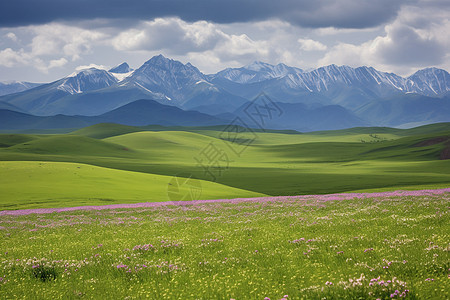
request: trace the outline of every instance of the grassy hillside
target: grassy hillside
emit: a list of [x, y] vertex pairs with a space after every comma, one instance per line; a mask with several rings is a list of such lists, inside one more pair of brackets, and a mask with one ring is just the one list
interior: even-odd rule
[[22, 143], [18, 143], [4, 150], [13, 153], [33, 154], [56, 155], [84, 156], [85, 155], [99, 156], [116, 157], [134, 157], [129, 153], [131, 150], [119, 145], [83, 136], [63, 135], [53, 135], [49, 136], [46, 136]]
[[330, 131], [319, 131], [308, 133], [314, 135], [332, 135], [355, 134], [359, 134], [384, 133], [393, 134], [401, 136], [406, 136], [418, 134], [426, 134], [440, 132], [450, 130], [450, 122], [445, 122], [441, 123], [438, 123], [426, 125], [408, 129], [402, 129], [386, 127], [358, 127], [346, 129]]
[[146, 299], [392, 299], [450, 299], [448, 246], [450, 227], [448, 208], [450, 194], [435, 191], [407, 195], [395, 193], [384, 195], [354, 195], [353, 199], [323, 196], [299, 197], [268, 202], [263, 198], [233, 203], [209, 202], [186, 206], [163, 206], [149, 207], [67, 211], [21, 215], [1, 215], [3, 236], [0, 240], [0, 292], [3, 299], [123, 299], [127, 298]]
[[[29, 161], [70, 162], [102, 167], [106, 173], [118, 170], [137, 172], [141, 175], [161, 175], [170, 177], [180, 173], [207, 181], [213, 181], [225, 186], [268, 195], [285, 195], [318, 194], [364, 190], [410, 188], [427, 186], [440, 187], [450, 187], [450, 160], [440, 159], [445, 151], [450, 152], [450, 123], [445, 123], [408, 130], [372, 129], [358, 129], [306, 134], [295, 134], [252, 132], [240, 133], [236, 141], [223, 132], [196, 128], [193, 132], [181, 131], [133, 131], [137, 128], [111, 124], [104, 124], [64, 135], [0, 135], [0, 161]], [[19, 180], [25, 186], [36, 179], [24, 177]], [[225, 193], [211, 194], [211, 198], [227, 197]], [[64, 183], [68, 179], [62, 176], [53, 180]], [[67, 199], [75, 195], [67, 191]], [[167, 183], [159, 187], [167, 190]]]
[[[9, 209], [41, 208], [126, 203], [152, 202], [176, 200], [182, 200], [174, 195], [168, 196], [168, 185], [173, 183], [172, 177], [111, 169], [82, 164], [70, 163], [40, 162], [0, 162], [0, 191], [0, 210]], [[196, 187], [201, 188], [201, 192], [195, 192], [199, 199], [232, 198], [241, 197], [255, 197], [263, 195], [256, 193], [234, 188], [211, 182], [196, 180]], [[179, 196], [186, 196], [190, 191], [190, 185], [180, 185]]]
[[101, 123], [95, 125], [83, 128], [72, 132], [72, 134], [77, 135], [85, 136], [93, 138], [101, 139], [113, 136], [134, 132], [141, 131], [140, 127], [129, 126], [120, 124], [108, 123]]

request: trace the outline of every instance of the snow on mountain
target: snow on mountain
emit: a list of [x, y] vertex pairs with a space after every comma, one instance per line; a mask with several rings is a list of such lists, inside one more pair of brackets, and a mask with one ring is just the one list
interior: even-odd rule
[[[395, 102], [403, 99], [398, 111], [407, 110], [408, 101], [414, 97], [401, 98], [405, 96], [427, 96], [415, 101], [426, 107], [428, 99], [441, 97], [446, 102], [450, 91], [449, 72], [434, 68], [423, 69], [406, 78], [390, 73], [382, 72], [370, 67], [354, 67], [330, 65], [307, 71], [281, 64], [273, 65], [262, 62], [257, 62], [238, 68], [229, 68], [212, 75], [205, 75], [189, 63], [185, 64], [160, 55], [152, 58], [136, 70], [132, 71], [126, 62], [108, 71], [93, 67], [80, 70], [60, 80], [17, 93], [1, 96], [0, 101], [34, 114], [49, 115], [58, 113], [91, 115], [105, 112], [138, 99], [152, 99], [162, 103], [211, 114], [233, 112], [253, 99], [263, 91], [275, 101], [294, 104], [304, 104], [313, 108], [332, 105], [339, 105], [352, 112], [358, 111], [366, 107], [378, 107], [376, 103], [388, 99]], [[14, 83], [21, 88], [31, 88], [32, 83]], [[442, 110], [430, 112], [430, 116], [446, 113]], [[5, 84], [0, 84], [0, 95]], [[414, 111], [409, 115], [416, 116]]]
[[29, 89], [30, 89], [38, 86], [42, 84], [26, 82], [18, 81], [10, 81], [8, 82], [0, 82], [0, 96], [16, 93], [28, 90]]
[[130, 77], [133, 73], [134, 70], [131, 68], [129, 66], [126, 62], [123, 63], [109, 70], [110, 74], [114, 76], [117, 80], [119, 82], [121, 82], [126, 78]]
[[264, 62], [255, 61], [255, 62], [240, 68], [228, 68], [213, 75], [208, 76], [211, 78], [225, 78], [231, 81], [239, 83], [253, 83], [275, 78], [280, 78], [292, 74], [302, 73], [303, 72], [300, 68], [290, 67], [281, 63], [276, 65], [272, 65]]
[[397, 75], [378, 71], [371, 67], [364, 67], [354, 68], [347, 66], [342, 66], [330, 65], [307, 72], [294, 74], [289, 74], [286, 79], [286, 85], [292, 88], [302, 88], [307, 90], [310, 92], [320, 92], [327, 91], [336, 86], [372, 87], [376, 86], [389, 87], [395, 90], [404, 91], [404, 79]]
[[96, 90], [108, 87], [113, 85], [117, 83], [118, 81], [112, 74], [105, 70], [98, 69], [94, 68], [88, 68], [90, 69], [85, 69], [75, 72], [64, 78], [55, 82], [57, 89], [66, 92], [70, 94], [78, 94], [92, 90]]
[[133, 71], [131, 71], [127, 73], [109, 73], [112, 75], [116, 78], [118, 82], [121, 82], [132, 75], [133, 73]]
[[450, 91], [450, 74], [444, 70], [433, 68], [424, 69], [419, 71], [407, 78], [402, 77], [393, 73], [382, 72], [377, 70], [372, 67], [362, 67], [354, 68], [347, 66], [342, 66], [330, 65], [306, 71], [296, 68], [287, 66], [283, 64], [273, 65], [261, 62], [255, 62], [251, 64], [240, 68], [228, 68], [217, 73], [209, 76], [211, 80], [223, 78], [235, 83], [248, 84], [278, 78], [284, 86], [291, 89], [296, 89], [318, 93], [325, 92], [338, 86], [359, 87], [370, 89], [377, 94], [379, 92], [383, 94], [388, 91], [406, 93], [415, 93], [430, 96], [440, 96]]
[[125, 62], [109, 70], [110, 73], [114, 73], [121, 74], [132, 72], [134, 70]]
[[176, 90], [179, 89], [188, 84], [194, 84], [201, 80], [206, 80], [205, 76], [195, 67], [189, 63], [185, 64], [181, 63], [181, 62], [166, 58], [161, 54], [150, 59], [134, 72], [133, 76], [130, 77], [130, 81], [139, 82], [140, 84], [152, 86], [157, 85], [162, 87], [169, 88]]
[[206, 76], [195, 67], [189, 63], [185, 64], [165, 57], [162, 55], [158, 55], [145, 62], [142, 66], [133, 72], [129, 77], [124, 80], [123, 85], [128, 86], [136, 86], [146, 90], [165, 95], [166, 98], [171, 99], [183, 100], [187, 97], [188, 89], [193, 86], [198, 82], [207, 80]]
[[406, 85], [407, 91], [424, 95], [429, 96], [433, 96], [445, 94], [445, 93], [450, 91], [450, 74], [446, 71], [441, 69], [433, 68], [427, 68], [418, 71], [409, 77], [407, 79]]

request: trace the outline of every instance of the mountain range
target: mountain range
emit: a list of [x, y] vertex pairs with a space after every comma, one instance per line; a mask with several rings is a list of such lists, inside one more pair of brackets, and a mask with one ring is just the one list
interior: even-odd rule
[[36, 87], [40, 85], [39, 83], [34, 83], [18, 81], [11, 81], [9, 82], [0, 82], [0, 96], [21, 92]]
[[79, 115], [71, 116], [59, 114], [52, 116], [37, 116], [5, 109], [0, 109], [0, 118], [1, 122], [0, 129], [18, 130], [35, 129], [52, 129], [79, 128], [102, 123], [114, 123], [135, 126], [143, 126], [153, 124], [168, 126], [208, 126], [225, 124], [229, 121], [195, 111], [185, 111], [177, 107], [164, 105], [152, 100], [146, 100], [144, 99], [135, 101], [101, 115], [95, 116], [85, 116]]
[[[447, 71], [435, 68], [426, 68], [406, 77], [379, 71], [371, 67], [357, 67], [330, 65], [307, 71], [282, 64], [273, 65], [262, 62], [256, 62], [240, 68], [228, 68], [215, 74], [205, 74], [189, 63], [185, 64], [158, 54], [133, 71], [126, 62], [108, 70], [92, 68], [80, 70], [54, 82], [42, 85], [25, 83], [17, 90], [11, 87], [9, 91], [0, 84], [0, 93], [9, 93], [0, 97], [0, 109], [3, 113], [0, 123], [0, 129], [36, 127], [36, 123], [27, 125], [23, 120], [13, 126], [15, 116], [24, 115], [43, 117], [59, 116], [59, 124], [64, 117], [79, 120], [90, 124], [102, 121], [113, 122], [129, 125], [210, 125], [230, 122], [237, 116], [251, 127], [262, 127], [248, 112], [248, 108], [262, 108], [257, 98], [262, 95], [266, 96], [265, 104], [277, 108], [278, 114], [265, 119], [264, 127], [274, 129], [291, 129], [303, 131], [338, 129], [360, 126], [383, 126], [404, 127], [450, 121], [450, 76]], [[165, 111], [165, 114], [152, 113], [152, 109], [156, 111], [157, 103], [159, 111]], [[8, 110], [8, 115], [8, 127], [4, 119]], [[141, 99], [154, 100], [147, 103]], [[126, 106], [138, 100], [134, 105]], [[142, 110], [142, 104], [147, 108]]]

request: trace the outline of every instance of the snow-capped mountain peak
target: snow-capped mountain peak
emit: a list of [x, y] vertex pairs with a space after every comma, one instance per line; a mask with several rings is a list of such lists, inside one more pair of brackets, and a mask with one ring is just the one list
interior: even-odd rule
[[126, 78], [132, 75], [134, 71], [133, 69], [129, 67], [129, 65], [125, 62], [109, 70], [109, 73], [114, 76], [117, 80], [119, 82], [121, 82]]
[[127, 73], [111, 73], [111, 75], [112, 75], [116, 78], [118, 82], [121, 82], [132, 75], [134, 71], [131, 71]]
[[125, 62], [109, 70], [110, 73], [123, 74], [132, 72], [134, 70]]
[[196, 84], [199, 81], [205, 81], [207, 80], [206, 76], [190, 63], [184, 64], [178, 61], [166, 58], [162, 55], [158, 55], [153, 57], [136, 70], [127, 78], [123, 81], [125, 85], [137, 86], [142, 89], [163, 95], [167, 98], [174, 99], [184, 99], [186, 95], [185, 89]]
[[77, 71], [62, 79], [56, 82], [58, 90], [61, 90], [71, 94], [77, 94], [92, 90], [96, 90], [108, 87], [117, 83], [119, 81], [111, 74], [105, 70], [94, 68], [89, 68]]
[[431, 96], [440, 95], [450, 91], [450, 75], [447, 71], [433, 67], [420, 70], [408, 77], [406, 83], [408, 92], [413, 92], [425, 95]]
[[278, 79], [282, 81], [286, 87], [300, 91], [315, 92], [321, 92], [336, 88], [342, 88], [342, 86], [363, 88], [368, 89], [379, 95], [384, 95], [390, 92], [415, 93], [428, 96], [437, 96], [442, 95], [450, 91], [450, 74], [444, 70], [433, 68], [424, 69], [419, 71], [407, 78], [402, 77], [393, 73], [383, 72], [377, 70], [372, 67], [363, 66], [355, 68], [348, 66], [338, 66], [333, 64], [306, 71], [282, 64], [273, 65], [258, 61], [256, 61], [240, 68], [228, 68], [213, 75], [208, 76], [213, 80], [222, 78], [236, 83], [247, 84], [274, 79]]
[[260, 71], [269, 69], [269, 70], [273, 68], [274, 66], [270, 64], [263, 62], [259, 61], [255, 61], [243, 67], [244, 68], [248, 70], [255, 71]]
[[28, 90], [38, 86], [42, 84], [37, 83], [33, 83], [20, 81], [6, 81], [4, 82], [0, 82], [0, 96], [10, 94], [16, 93]]
[[240, 68], [228, 68], [214, 75], [209, 76], [215, 78], [225, 78], [231, 81], [244, 84], [249, 83], [259, 82], [270, 79], [280, 78], [293, 74], [301, 73], [304, 71], [298, 68], [291, 67], [281, 63], [276, 65], [269, 64], [264, 62], [256, 61], [252, 63]]

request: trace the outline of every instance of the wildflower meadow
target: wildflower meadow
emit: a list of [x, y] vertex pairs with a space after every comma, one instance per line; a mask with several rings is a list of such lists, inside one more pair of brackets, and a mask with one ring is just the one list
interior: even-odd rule
[[450, 299], [450, 293], [450, 222], [448, 213], [450, 196], [450, 189], [375, 193], [357, 193], [293, 197], [289, 196], [224, 200], [75, 207], [62, 209], [40, 209], [0, 211], [0, 298], [5, 299], [103, 299], [314, 299]]

